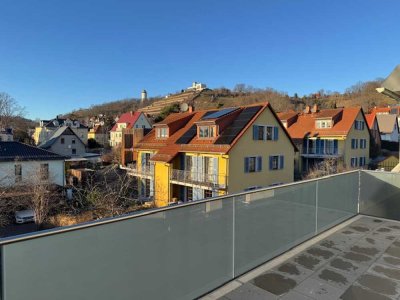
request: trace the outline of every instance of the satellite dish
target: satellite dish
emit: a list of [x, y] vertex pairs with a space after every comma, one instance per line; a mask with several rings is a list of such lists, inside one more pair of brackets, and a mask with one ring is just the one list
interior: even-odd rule
[[181, 103], [180, 106], [180, 110], [181, 112], [185, 112], [188, 111], [189, 106], [188, 105], [187, 103]]

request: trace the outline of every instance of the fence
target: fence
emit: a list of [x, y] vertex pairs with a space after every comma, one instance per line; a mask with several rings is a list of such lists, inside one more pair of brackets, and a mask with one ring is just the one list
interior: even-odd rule
[[192, 299], [204, 294], [333, 226], [361, 212], [372, 215], [397, 217], [396, 213], [383, 208], [387, 204], [394, 205], [399, 194], [399, 175], [366, 171], [354, 171], [327, 177], [254, 191], [205, 200], [69, 227], [40, 232], [35, 234], [0, 240], [1, 257], [2, 300], [39, 299]]

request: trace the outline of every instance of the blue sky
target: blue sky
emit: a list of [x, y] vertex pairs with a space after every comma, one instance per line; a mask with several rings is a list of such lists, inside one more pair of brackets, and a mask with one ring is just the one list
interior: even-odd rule
[[270, 87], [290, 93], [306, 94], [322, 89], [340, 92], [354, 83], [387, 76], [400, 61], [399, 17], [400, 4], [399, 0], [339, 0], [335, 1], [305, 0], [254, 1], [218, 0], [189, 1], [179, 0], [114, 1], [2, 0], [0, 4], [0, 90], [11, 94], [27, 111], [30, 118], [49, 118], [81, 107], [127, 97], [139, 97], [141, 89], [147, 89], [149, 96], [161, 95], [187, 87], [194, 81], [204, 82], [210, 87], [232, 87], [237, 83], [244, 83], [259, 87]]

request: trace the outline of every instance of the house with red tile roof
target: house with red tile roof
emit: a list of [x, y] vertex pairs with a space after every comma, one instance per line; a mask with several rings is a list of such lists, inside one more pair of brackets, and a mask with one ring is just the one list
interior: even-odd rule
[[[365, 114], [365, 117], [373, 139], [377, 152], [381, 147], [381, 138], [379, 126], [378, 121], [376, 117], [376, 113], [374, 112], [369, 113], [371, 114]], [[370, 147], [373, 147], [372, 142], [371, 144], [372, 146]]]
[[175, 113], [168, 116], [164, 121], [154, 124], [153, 129], [138, 142], [135, 149], [137, 159], [135, 167], [127, 168], [129, 173], [138, 178], [139, 195], [143, 198], [154, 199], [156, 206], [163, 206], [178, 202], [192, 201], [256, 188], [269, 186], [293, 181], [294, 156], [296, 148], [286, 130], [269, 103], [246, 106], [190, 112]]
[[124, 128], [125, 129], [140, 128], [151, 128], [151, 124], [143, 112], [131, 112], [133, 111], [122, 114], [119, 118], [116, 123], [110, 131], [110, 146], [115, 147], [120, 145], [122, 141], [122, 136]]
[[354, 168], [363, 167], [368, 164], [370, 156], [369, 152], [370, 146], [370, 133], [364, 113], [360, 107], [348, 108], [327, 109], [319, 110], [317, 106], [312, 109], [308, 108], [302, 113], [279, 113], [278, 115], [296, 145], [300, 149], [299, 153], [296, 157], [295, 167], [297, 175], [307, 174], [311, 170], [326, 159], [334, 159], [338, 167], [340, 165], [346, 168]]

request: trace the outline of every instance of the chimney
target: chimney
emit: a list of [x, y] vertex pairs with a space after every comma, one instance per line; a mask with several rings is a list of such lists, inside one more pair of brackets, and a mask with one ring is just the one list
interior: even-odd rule
[[309, 114], [310, 112], [310, 107], [311, 106], [307, 105], [304, 110], [305, 115], [306, 114]]
[[314, 104], [312, 109], [311, 112], [313, 113], [317, 113], [318, 111], [318, 105], [316, 104]]
[[193, 112], [193, 106], [190, 105], [188, 108], [188, 112], [191, 113]]

